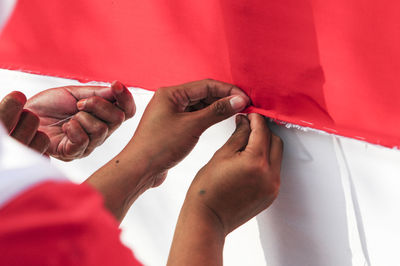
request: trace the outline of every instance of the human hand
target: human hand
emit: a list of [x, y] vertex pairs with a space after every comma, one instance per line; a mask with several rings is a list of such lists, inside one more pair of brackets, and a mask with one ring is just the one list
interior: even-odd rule
[[114, 82], [111, 87], [91, 86], [69, 86], [50, 89], [44, 91], [30, 98], [26, 104], [26, 108], [39, 116], [40, 120], [40, 124], [39, 129], [48, 135], [50, 139], [50, 146], [48, 150], [48, 154], [54, 157], [65, 161], [69, 161], [89, 155], [96, 147], [102, 144], [109, 135], [119, 127], [122, 122], [134, 115], [135, 111], [135, 107], [132, 95], [122, 83], [118, 82]]
[[148, 168], [157, 173], [152, 181], [150, 186], [157, 186], [161, 184], [166, 176], [166, 171], [175, 165], [185, 157], [193, 148], [197, 142], [201, 134], [209, 127], [243, 110], [250, 102], [248, 96], [236, 86], [229, 84], [213, 80], [202, 80], [171, 87], [161, 88], [157, 91], [148, 105], [133, 138], [131, 142], [132, 149], [141, 150], [142, 156], [147, 156], [148, 160], [151, 164]]
[[9, 135], [17, 140], [42, 154], [48, 149], [50, 140], [45, 133], [38, 131], [39, 123], [39, 118], [33, 113], [23, 108], [26, 102], [26, 98], [24, 94], [18, 91], [14, 91], [4, 97], [0, 103], [0, 119]]
[[184, 205], [193, 204], [195, 208], [190, 208], [191, 211], [202, 210], [210, 211], [212, 215], [218, 216], [216, 220], [220, 222], [225, 235], [244, 223], [272, 204], [278, 194], [280, 183], [280, 171], [282, 158], [283, 146], [281, 139], [270, 131], [264, 118], [257, 114], [251, 114], [247, 116], [239, 115], [236, 119], [237, 127], [235, 132], [223, 147], [216, 152], [214, 156], [206, 166], [201, 169], [195, 178], [188, 192]]

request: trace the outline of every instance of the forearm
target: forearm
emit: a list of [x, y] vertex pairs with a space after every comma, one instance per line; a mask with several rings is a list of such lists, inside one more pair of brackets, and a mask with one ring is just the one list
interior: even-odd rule
[[122, 220], [132, 204], [142, 193], [152, 186], [152, 176], [156, 174], [154, 168], [152, 168], [151, 161], [141, 149], [130, 143], [126, 146], [124, 150], [105, 165], [89, 177], [86, 182], [91, 185], [102, 194], [105, 202], [105, 205], [114, 216], [120, 221]]
[[182, 265], [190, 265], [194, 266], [199, 265], [223, 265], [223, 256], [222, 256], [225, 237], [224, 230], [221, 223], [216, 215], [209, 209], [203, 205], [185, 202], [182, 208], [175, 231], [175, 232], [169, 256], [168, 263], [169, 266]]

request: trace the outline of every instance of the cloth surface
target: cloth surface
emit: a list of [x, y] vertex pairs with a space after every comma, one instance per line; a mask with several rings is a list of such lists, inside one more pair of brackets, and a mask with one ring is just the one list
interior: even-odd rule
[[121, 243], [118, 225], [114, 218], [104, 207], [101, 195], [87, 185], [77, 185], [70, 182], [58, 171], [51, 166], [48, 160], [23, 146], [6, 135], [1, 124], [0, 127], [0, 250], [1, 264], [10, 266], [29, 265], [115, 265], [142, 265], [134, 257], [131, 251]]
[[[324, 134], [310, 130], [306, 131], [274, 125], [273, 130], [283, 139], [285, 144], [281, 191], [276, 202], [266, 211], [257, 217], [258, 226], [254, 219], [229, 235], [225, 243], [224, 256], [224, 265], [230, 266], [243, 265], [293, 266], [348, 265], [357, 266], [374, 265], [397, 266], [398, 257], [397, 243], [400, 238], [400, 212], [398, 211], [400, 179], [400, 152], [351, 139]], [[196, 172], [205, 165], [217, 149], [223, 145], [233, 132], [235, 124], [233, 118], [212, 127], [203, 134], [192, 153], [177, 166], [170, 170], [168, 177], [162, 186], [148, 191], [137, 200], [122, 224], [122, 240], [135, 251], [135, 255], [146, 265], [153, 266], [165, 265], [177, 218], [187, 190]], [[145, 108], [152, 95], [149, 91], [130, 88], [135, 99], [137, 110], [135, 117], [127, 121], [101, 146], [88, 157], [68, 163], [55, 160], [51, 162], [73, 179], [79, 183], [121, 151], [131, 138]], [[77, 81], [36, 75], [12, 71], [0, 70], [0, 80], [3, 96], [12, 90], [20, 90], [31, 96], [43, 89], [70, 84], [79, 85]]]
[[2, 264], [11, 266], [28, 265], [66, 265], [91, 265], [95, 266], [108, 265], [122, 265], [137, 266], [142, 265], [133, 256], [132, 252], [122, 244], [119, 238], [119, 230], [115, 219], [104, 209], [101, 197], [93, 189], [86, 185], [78, 185], [70, 183], [64, 183], [44, 182], [21, 194], [0, 209], [0, 248]]
[[398, 13], [400, 9], [400, 2], [396, 0], [294, 0], [274, 1], [254, 0], [248, 1], [176, 0], [170, 1], [108, 0], [102, 1], [18, 0], [15, 11], [0, 37], [0, 67], [83, 80], [111, 81], [117, 78], [127, 84], [150, 89], [205, 78], [212, 78], [236, 84], [245, 90], [252, 99], [253, 106], [247, 111], [255, 111], [276, 119], [390, 147], [400, 146], [400, 110], [399, 99], [400, 41]]

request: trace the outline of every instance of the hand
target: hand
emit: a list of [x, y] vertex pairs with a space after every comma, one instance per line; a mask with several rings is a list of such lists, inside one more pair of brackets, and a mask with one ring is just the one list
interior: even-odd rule
[[201, 134], [209, 127], [243, 110], [250, 102], [248, 96], [236, 86], [229, 84], [213, 80], [202, 80], [181, 85], [159, 89], [154, 96], [148, 105], [132, 140], [133, 149], [142, 151], [142, 156], [147, 156], [148, 160], [152, 164], [147, 167], [157, 173], [151, 181], [151, 186], [157, 186], [161, 184], [166, 176], [166, 171], [175, 165], [185, 157], [193, 148], [197, 142]]
[[225, 145], [217, 151], [209, 163], [199, 171], [190, 188], [186, 201], [207, 207], [205, 208], [195, 208], [210, 210], [221, 224], [225, 235], [244, 223], [272, 204], [278, 194], [280, 183], [280, 171], [282, 158], [283, 144], [279, 137], [271, 133], [264, 118], [257, 114], [249, 114], [248, 119], [243, 114], [236, 117], [237, 129]]
[[23, 109], [26, 102], [26, 96], [20, 92], [14, 91], [3, 98], [0, 104], [0, 120], [11, 137], [26, 145], [42, 154], [46, 151], [49, 145], [49, 138], [45, 133], [38, 131], [39, 123], [39, 118], [32, 112]]
[[226, 235], [247, 221], [272, 204], [278, 193], [280, 184], [280, 173], [283, 145], [279, 137], [272, 134], [268, 128], [265, 119], [257, 114], [251, 114], [247, 117], [240, 115], [236, 117], [237, 128], [235, 132], [223, 147], [217, 151], [208, 164], [200, 170], [192, 183], [180, 213], [173, 240], [167, 265], [223, 265], [222, 253]]
[[29, 99], [25, 107], [40, 116], [40, 125], [39, 129], [48, 135], [50, 139], [50, 146], [48, 150], [48, 154], [56, 158], [66, 161], [87, 156], [98, 146], [102, 144], [109, 135], [119, 127], [122, 122], [134, 115], [135, 111], [135, 107], [132, 95], [122, 83], [118, 82], [114, 82], [111, 87], [89, 86], [70, 86], [51, 89], [42, 92]]

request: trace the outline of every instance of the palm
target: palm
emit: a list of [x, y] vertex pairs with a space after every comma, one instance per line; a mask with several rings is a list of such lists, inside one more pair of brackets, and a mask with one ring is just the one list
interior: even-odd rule
[[[132, 109], [133, 101], [132, 97], [126, 88], [117, 95], [112, 87], [84, 86], [70, 86], [46, 90], [29, 99], [25, 107], [38, 115], [40, 119], [40, 130], [47, 134], [50, 139], [50, 146], [47, 152], [54, 157], [67, 161], [86, 156], [97, 146], [101, 144], [108, 135], [120, 125], [123, 121], [113, 121], [113, 116], [121, 117], [121, 113], [127, 112], [123, 117], [129, 118], [134, 114], [128, 110]], [[89, 110], [79, 110], [77, 104], [79, 100], [90, 99], [97, 103]], [[123, 96], [123, 100], [117, 99]]]
[[63, 124], [66, 122], [65, 119], [74, 115], [79, 111], [76, 104], [78, 100], [64, 87], [58, 88], [47, 90], [36, 95], [28, 101], [26, 107], [36, 114], [40, 117], [40, 130], [47, 134], [50, 140], [49, 154], [56, 154], [58, 150], [62, 150], [59, 146], [66, 142], [68, 138], [66, 134], [62, 129]]

